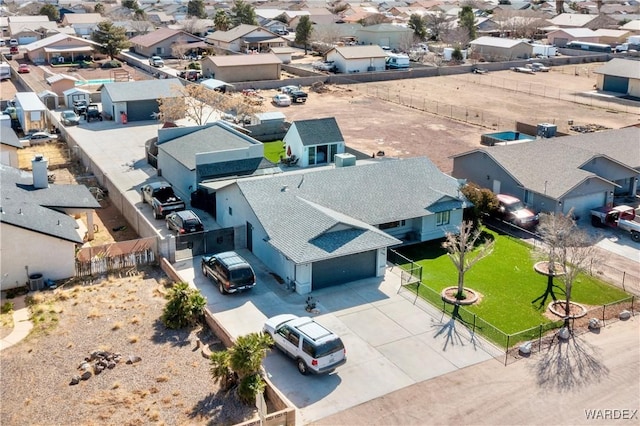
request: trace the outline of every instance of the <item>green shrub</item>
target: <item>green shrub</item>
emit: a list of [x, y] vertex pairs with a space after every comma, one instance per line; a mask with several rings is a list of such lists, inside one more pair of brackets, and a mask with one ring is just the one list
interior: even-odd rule
[[102, 68], [105, 69], [118, 68], [122, 67], [122, 65], [119, 61], [113, 60], [109, 61], [108, 61], [102, 64]]
[[206, 299], [201, 295], [200, 291], [189, 287], [188, 283], [176, 283], [167, 296], [169, 300], [163, 309], [162, 320], [165, 326], [171, 329], [178, 329], [196, 324], [202, 317], [206, 303]]
[[0, 308], [0, 314], [7, 314], [12, 312], [14, 307], [14, 304], [11, 302], [5, 302]]
[[188, 64], [188, 69], [201, 70], [201, 64], [198, 62], [192, 62]]

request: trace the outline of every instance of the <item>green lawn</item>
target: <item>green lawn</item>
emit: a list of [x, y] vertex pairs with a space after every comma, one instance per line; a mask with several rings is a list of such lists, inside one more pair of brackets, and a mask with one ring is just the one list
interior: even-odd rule
[[[533, 302], [545, 293], [547, 278], [535, 272], [533, 268], [535, 261], [532, 257], [530, 247], [523, 242], [489, 231], [496, 239], [493, 253], [473, 266], [465, 276], [465, 286], [480, 292], [482, 296], [481, 302], [465, 308], [468, 313], [475, 314], [504, 333], [511, 334], [544, 324], [548, 327], [552, 325], [550, 320], [543, 315], [547, 305], [553, 299], [549, 297], [544, 304]], [[422, 287], [426, 286], [434, 291], [426, 289], [420, 294], [440, 307], [444, 306], [439, 297], [439, 292], [446, 287], [455, 286], [457, 282], [457, 271], [438, 241], [399, 249], [402, 254], [422, 266]], [[586, 275], [579, 275], [573, 284], [572, 301], [588, 305], [601, 305], [628, 298], [628, 294], [594, 277]], [[555, 293], [558, 299], [564, 299], [563, 286], [557, 279]], [[465, 321], [473, 321], [473, 316], [464, 312], [462, 316]]]
[[283, 140], [278, 140], [276, 141], [263, 143], [264, 147], [264, 157], [272, 162], [277, 163], [280, 161], [280, 156], [285, 156], [285, 151], [283, 145]]

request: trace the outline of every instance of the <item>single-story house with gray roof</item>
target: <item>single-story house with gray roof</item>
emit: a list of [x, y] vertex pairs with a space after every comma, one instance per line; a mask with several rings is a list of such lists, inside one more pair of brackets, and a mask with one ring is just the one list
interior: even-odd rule
[[601, 91], [620, 93], [619, 94], [640, 98], [640, 61], [620, 58], [615, 58], [593, 71], [597, 76], [596, 88]]
[[303, 294], [322, 288], [361, 279], [384, 276], [388, 247], [401, 244], [403, 240], [424, 241], [441, 238], [448, 232], [455, 232], [461, 224], [463, 210], [467, 202], [460, 193], [458, 180], [444, 174], [427, 158], [367, 160], [359, 164], [346, 167], [308, 169], [261, 178], [229, 180], [225, 186], [219, 185], [216, 190], [217, 222], [223, 227], [244, 227], [246, 231], [246, 247], [274, 272], [287, 282], [294, 282], [298, 293]]
[[298, 158], [296, 165], [303, 167], [319, 165], [325, 165], [334, 163], [335, 154], [341, 154], [345, 153], [345, 143], [344, 138], [334, 117], [326, 118], [294, 121], [285, 135], [283, 141], [286, 147], [285, 152], [288, 158]]
[[384, 71], [386, 68], [386, 62], [387, 54], [379, 45], [368, 45], [366, 46], [343, 46], [332, 48], [325, 55], [327, 61], [333, 61], [336, 68], [340, 73], [369, 72], [372, 71]]
[[506, 38], [482, 36], [470, 42], [471, 48], [473, 52], [486, 60], [491, 61], [511, 60], [516, 58], [523, 59], [527, 59], [532, 56], [533, 48], [530, 44], [525, 41]]
[[178, 78], [171, 79], [158, 79], [122, 82], [116, 82], [106, 83], [102, 86], [101, 93], [102, 111], [110, 115], [116, 123], [122, 123], [122, 113], [126, 114], [127, 121], [140, 121], [151, 120], [159, 111], [158, 98], [170, 98], [180, 96], [178, 89], [182, 84]]
[[262, 143], [239, 131], [222, 121], [218, 121], [200, 126], [159, 129], [158, 134], [158, 168], [164, 178], [168, 180], [181, 195], [188, 196], [197, 189], [201, 183], [221, 179], [225, 179], [264, 173], [274, 173], [279, 170], [274, 164], [264, 158], [264, 147]]
[[29, 279], [29, 274], [41, 273], [44, 279], [56, 280], [69, 278], [75, 276], [75, 255], [76, 247], [83, 244], [84, 237], [76, 221], [71, 215], [86, 214], [88, 226], [87, 238], [92, 240], [93, 224], [92, 216], [94, 209], [101, 207], [85, 185], [76, 185], [48, 184], [46, 158], [34, 159], [32, 163], [34, 172], [30, 173], [11, 167], [0, 165], [0, 188], [3, 196], [0, 202], [0, 250], [2, 254], [0, 289], [5, 290], [25, 285]]
[[204, 47], [204, 45], [198, 37], [184, 31], [163, 27], [149, 33], [137, 36], [130, 39], [132, 46], [132, 50], [139, 54], [149, 57], [155, 55], [163, 57], [167, 57], [176, 56], [173, 47], [178, 45], [177, 49], [185, 53], [191, 48]]
[[274, 47], [283, 47], [287, 46], [287, 41], [278, 35], [264, 28], [257, 26], [245, 24], [241, 24], [227, 31], [216, 31], [206, 36], [204, 41], [207, 45], [212, 47], [220, 53], [227, 51], [242, 53], [261, 52], [265, 52]]
[[638, 180], [640, 169], [640, 128], [632, 127], [623, 129], [598, 132], [574, 136], [566, 136], [501, 146], [486, 147], [455, 155], [452, 176], [473, 182], [496, 193], [504, 193], [516, 196], [535, 211], [568, 213], [572, 209], [576, 217], [588, 217], [591, 209], [613, 204], [614, 196], [635, 196], [638, 190]]

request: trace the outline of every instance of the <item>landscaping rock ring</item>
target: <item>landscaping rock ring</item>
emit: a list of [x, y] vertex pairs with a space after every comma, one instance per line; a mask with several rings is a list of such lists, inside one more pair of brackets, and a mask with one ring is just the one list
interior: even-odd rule
[[441, 295], [442, 300], [447, 303], [455, 305], [471, 305], [478, 301], [479, 295], [476, 291], [465, 287], [464, 290], [466, 297], [465, 299], [456, 299], [456, 295], [458, 291], [457, 285], [452, 287], [448, 287], [442, 290]]
[[548, 309], [554, 314], [562, 318], [570, 318], [575, 319], [583, 317], [587, 314], [588, 310], [584, 306], [574, 302], [569, 301], [570, 308], [570, 312], [567, 316], [564, 309], [566, 302], [565, 300], [557, 300], [552, 302], [548, 305]]

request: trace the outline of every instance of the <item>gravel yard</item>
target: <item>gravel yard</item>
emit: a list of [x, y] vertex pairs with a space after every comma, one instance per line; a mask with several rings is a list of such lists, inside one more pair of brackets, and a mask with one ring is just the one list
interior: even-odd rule
[[[47, 425], [63, 424], [84, 425], [113, 424], [123, 425], [160, 424], [234, 424], [253, 418], [255, 410], [238, 402], [234, 392], [220, 393], [209, 372], [209, 363], [195, 346], [198, 338], [213, 350], [221, 350], [225, 348], [208, 330], [180, 331], [167, 330], [159, 320], [165, 303], [163, 279], [149, 275], [157, 272], [148, 269], [145, 275], [108, 279], [89, 285], [64, 285], [53, 291], [31, 293], [36, 303], [32, 308], [36, 330], [25, 340], [1, 352], [2, 380], [0, 425], [36, 424]], [[93, 351], [107, 351], [122, 354], [122, 359], [116, 366], [75, 385], [69, 385], [72, 377], [83, 374], [79, 366]], [[140, 362], [126, 363], [130, 357], [140, 357]]]

